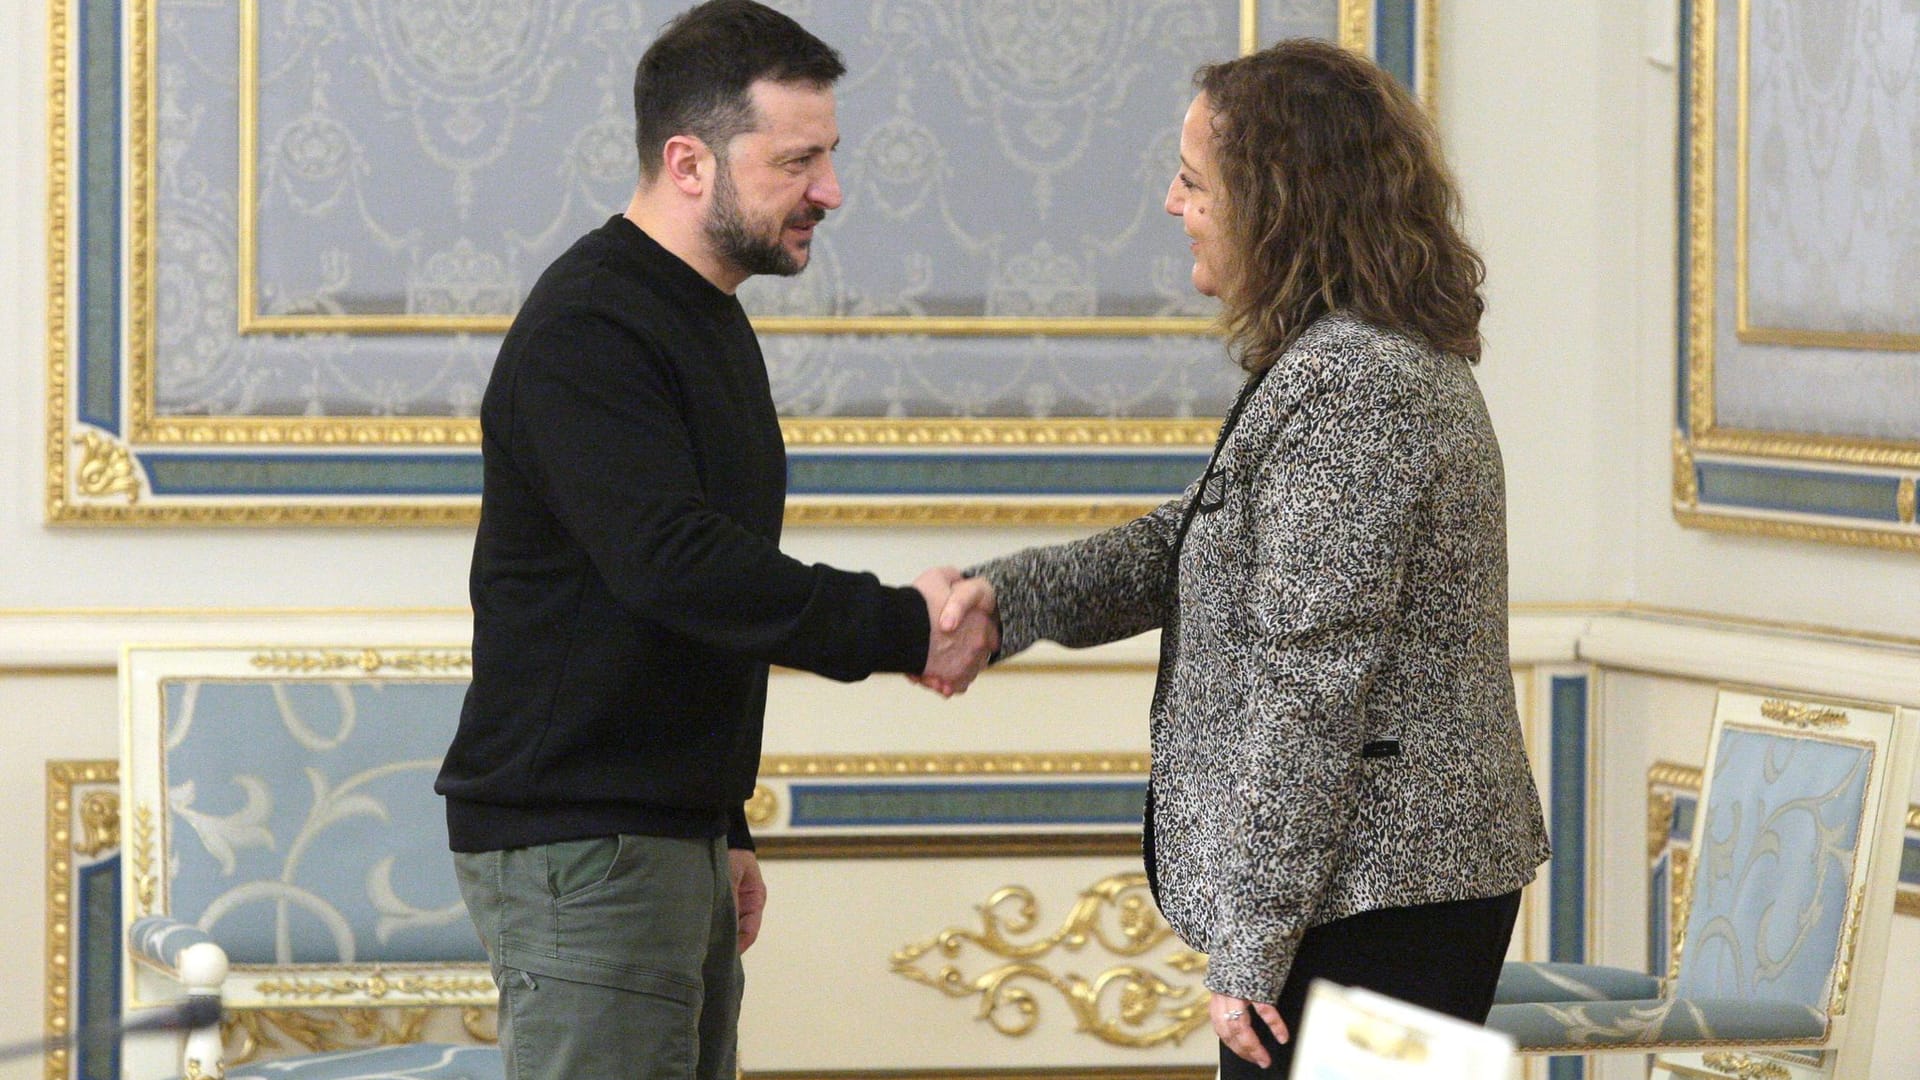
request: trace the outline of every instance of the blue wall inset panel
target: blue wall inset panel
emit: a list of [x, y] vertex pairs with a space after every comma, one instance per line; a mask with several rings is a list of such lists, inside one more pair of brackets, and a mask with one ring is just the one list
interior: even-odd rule
[[788, 787], [792, 805], [790, 821], [795, 826], [1113, 825], [1134, 828], [1140, 825], [1146, 790], [1146, 781], [1105, 781], [976, 783], [795, 783]]

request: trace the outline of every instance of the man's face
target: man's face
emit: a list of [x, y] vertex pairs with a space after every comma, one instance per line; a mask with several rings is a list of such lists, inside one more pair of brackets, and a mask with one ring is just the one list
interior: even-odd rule
[[748, 90], [758, 124], [754, 130], [735, 137], [717, 162], [718, 172], [703, 228], [716, 256], [739, 274], [797, 275], [808, 264], [814, 227], [843, 200], [831, 158], [839, 138], [832, 90], [761, 80]]

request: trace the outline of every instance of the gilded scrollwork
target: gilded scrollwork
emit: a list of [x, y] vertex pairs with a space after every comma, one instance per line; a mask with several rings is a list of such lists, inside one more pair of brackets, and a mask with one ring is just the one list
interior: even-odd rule
[[1181, 446], [1210, 445], [1219, 430], [1217, 419], [1171, 420], [1003, 419], [917, 420], [792, 418], [781, 421], [782, 435], [788, 446]]
[[132, 878], [135, 892], [136, 910], [141, 918], [155, 914], [158, 895], [158, 878], [155, 863], [156, 815], [152, 806], [144, 803], [135, 808]]
[[[46, 921], [44, 978], [46, 1035], [59, 1041], [89, 1019], [73, 1010], [83, 996], [77, 992], [84, 974], [86, 942], [76, 922], [80, 876], [118, 851], [117, 822], [105, 848], [88, 852], [75, 842], [76, 835], [87, 831], [84, 806], [97, 795], [117, 792], [118, 762], [114, 760], [81, 761], [55, 760], [46, 764]], [[64, 1046], [54, 1046], [47, 1051], [45, 1076], [50, 1080], [67, 1080], [71, 1073], [71, 1052]], [[100, 785], [116, 785], [102, 791]]]
[[95, 431], [86, 431], [73, 441], [79, 449], [79, 459], [75, 475], [76, 489], [83, 495], [98, 498], [124, 496], [129, 504], [136, 503], [141, 493], [141, 482], [130, 451], [125, 445]]
[[906, 755], [769, 755], [762, 759], [761, 774], [770, 776], [925, 775], [961, 775], [1146, 774], [1150, 762], [1146, 753], [1084, 754], [954, 754]]
[[[1175, 982], [1140, 962], [1117, 964], [1089, 980], [1073, 973], [1057, 973], [1041, 962], [1056, 950], [1077, 954], [1091, 946], [1117, 958], [1138, 961], [1173, 937], [1149, 898], [1145, 874], [1131, 873], [1104, 878], [1084, 891], [1057, 930], [1028, 940], [1040, 921], [1039, 902], [1032, 889], [1015, 885], [995, 891], [980, 908], [981, 929], [951, 928], [925, 941], [907, 945], [891, 956], [892, 972], [960, 999], [978, 998], [975, 1015], [1005, 1036], [1019, 1037], [1032, 1032], [1041, 1020], [1041, 1004], [1032, 987], [1051, 988], [1064, 998], [1079, 1031], [1110, 1044], [1138, 1049], [1176, 1043], [1207, 1024], [1207, 992], [1197, 983]], [[1205, 957], [1178, 947], [1158, 963], [1184, 977], [1204, 972]], [[970, 948], [1003, 962], [976, 974], [966, 974], [955, 961]], [[931, 970], [920, 965], [923, 959], [935, 955], [948, 961]]]
[[1656, 858], [1665, 847], [1670, 836], [1675, 808], [1675, 798], [1669, 793], [1655, 791], [1648, 794], [1648, 820], [1647, 853], [1650, 860]]
[[471, 653], [463, 650], [416, 650], [390, 651], [368, 648], [355, 651], [317, 650], [270, 650], [255, 655], [251, 661], [252, 666], [262, 671], [310, 674], [358, 669], [368, 675], [387, 670], [415, 673], [453, 673], [472, 669]]
[[469, 1036], [477, 1042], [488, 1044], [497, 1044], [499, 1040], [498, 1019], [498, 1012], [496, 1008], [476, 1006], [463, 1006], [460, 1011], [460, 1019], [462, 1027]]
[[766, 826], [776, 819], [779, 809], [779, 801], [773, 790], [764, 784], [756, 784], [753, 794], [746, 802], [744, 811], [747, 822], [752, 826]]
[[1673, 503], [1677, 507], [1689, 510], [1697, 509], [1699, 500], [1698, 475], [1695, 467], [1692, 447], [1683, 432], [1675, 431], [1673, 438]]
[[227, 1049], [226, 1064], [234, 1065], [293, 1052], [326, 1053], [372, 1046], [402, 1045], [422, 1041], [428, 1024], [437, 1010], [425, 1007], [306, 1010], [286, 1009], [234, 1009], [222, 1023], [222, 1040]]
[[1745, 1054], [1734, 1052], [1710, 1052], [1703, 1056], [1703, 1064], [1737, 1080], [1791, 1080], [1792, 1072], [1783, 1065], [1754, 1058]]
[[496, 986], [488, 976], [427, 975], [391, 975], [377, 968], [366, 975], [345, 975], [328, 978], [276, 978], [263, 980], [255, 985], [256, 991], [266, 998], [310, 999], [350, 997], [362, 997], [378, 1001], [391, 995], [420, 1000], [432, 1004], [461, 1004], [463, 999], [494, 992]]
[[79, 854], [91, 857], [119, 844], [119, 797], [116, 791], [99, 791], [88, 794], [81, 802], [79, 820], [83, 836], [74, 840], [74, 850]]
[[1849, 722], [1846, 712], [1840, 709], [1769, 698], [1761, 704], [1760, 709], [1762, 715], [1768, 719], [1794, 727], [1805, 729], [1828, 729], [1847, 726]]
[[1838, 953], [1838, 960], [1835, 968], [1832, 1012], [1837, 1015], [1845, 1013], [1851, 982], [1856, 939], [1863, 913], [1857, 893], [1849, 897]]

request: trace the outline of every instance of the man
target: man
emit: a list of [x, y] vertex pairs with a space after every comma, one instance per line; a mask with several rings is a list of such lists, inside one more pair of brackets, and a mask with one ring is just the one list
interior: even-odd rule
[[785, 499], [785, 454], [761, 352], [733, 291], [753, 273], [796, 274], [807, 265], [814, 227], [842, 201], [831, 158], [838, 139], [832, 86], [845, 70], [836, 53], [788, 18], [750, 0], [712, 0], [674, 19], [642, 58], [634, 82], [641, 178], [628, 209], [576, 243], [537, 282], [503, 342], [482, 407], [484, 494], [470, 582], [475, 621], [473, 684], [439, 778], [464, 899], [488, 951], [501, 992], [500, 1030], [508, 1077], [732, 1078], [742, 974], [738, 957], [757, 935], [765, 893], [742, 810], [757, 771], [769, 663], [854, 681], [877, 671], [904, 672], [949, 693], [964, 689], [996, 642], [991, 625], [978, 619], [957, 633], [932, 630], [948, 583], [932, 574], [910, 589], [783, 555], [777, 547]]

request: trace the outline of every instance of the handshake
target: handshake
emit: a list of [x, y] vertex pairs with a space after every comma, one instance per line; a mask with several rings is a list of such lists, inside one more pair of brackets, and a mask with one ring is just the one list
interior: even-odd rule
[[948, 697], [964, 692], [998, 649], [1000, 640], [996, 598], [991, 583], [981, 577], [968, 578], [952, 567], [937, 567], [924, 572], [913, 583], [927, 601], [931, 632], [926, 667], [921, 675], [908, 675], [910, 681]]

